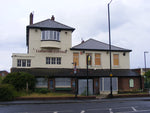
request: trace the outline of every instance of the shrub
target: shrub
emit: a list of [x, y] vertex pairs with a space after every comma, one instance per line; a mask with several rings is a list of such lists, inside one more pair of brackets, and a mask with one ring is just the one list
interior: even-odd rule
[[46, 88], [38, 88], [34, 90], [36, 91], [34, 92], [44, 94], [51, 92]]
[[1, 85], [0, 86], [0, 100], [3, 101], [13, 100], [17, 95], [17, 94], [13, 86], [9, 84], [3, 84]]
[[15, 73], [11, 73], [6, 76], [2, 82], [4, 84], [10, 84], [14, 86], [17, 91], [24, 90], [26, 89], [26, 83], [28, 83], [28, 88], [31, 90], [33, 90], [35, 86], [35, 81], [36, 83], [35, 78], [33, 75], [23, 72], [13, 72]]

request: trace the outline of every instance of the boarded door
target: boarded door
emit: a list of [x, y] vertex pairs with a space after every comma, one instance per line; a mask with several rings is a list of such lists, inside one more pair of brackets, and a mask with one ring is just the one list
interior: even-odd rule
[[[81, 95], [86, 95], [87, 93], [87, 79], [79, 79], [78, 84], [78, 94]], [[88, 79], [88, 87], [89, 85], [88, 89], [89, 95], [93, 95], [93, 80], [92, 79]]]

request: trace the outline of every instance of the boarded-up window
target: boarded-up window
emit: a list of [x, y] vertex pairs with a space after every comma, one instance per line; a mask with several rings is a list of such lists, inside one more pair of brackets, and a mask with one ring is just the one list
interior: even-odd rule
[[118, 54], [114, 54], [113, 57], [113, 62], [114, 66], [118, 66], [119, 64], [119, 55]]
[[[92, 65], [92, 54], [91, 53], [87, 53], [86, 56], [86, 65], [88, 60], [88, 65]], [[87, 57], [88, 55], [88, 59]]]
[[79, 66], [79, 53], [73, 53], [73, 63], [76, 63], [76, 66]]
[[95, 65], [101, 65], [101, 55], [99, 54], [95, 54]]

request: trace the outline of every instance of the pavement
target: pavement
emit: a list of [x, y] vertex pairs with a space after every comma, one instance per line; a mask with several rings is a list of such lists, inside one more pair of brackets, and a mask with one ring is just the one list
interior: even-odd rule
[[124, 101], [139, 101], [137, 100], [142, 101], [140, 100], [145, 101], [150, 101], [150, 97], [140, 97], [124, 98], [108, 98], [110, 99], [106, 98], [99, 98], [99, 97], [95, 99], [76, 99], [60, 100], [22, 100], [8, 101], [4, 101], [2, 102], [1, 100], [0, 105], [17, 105], [32, 104], [62, 104], [66, 103], [64, 104], [75, 103], [95, 103], [108, 102], [112, 102], [116, 101], [114, 102], [119, 101], [117, 102]]

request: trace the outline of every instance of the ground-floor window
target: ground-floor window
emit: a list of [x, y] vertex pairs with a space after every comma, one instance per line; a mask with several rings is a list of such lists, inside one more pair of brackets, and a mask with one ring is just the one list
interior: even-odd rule
[[[100, 91], [110, 91], [110, 77], [103, 77], [101, 78], [100, 79]], [[118, 91], [118, 78], [116, 77], [112, 77], [112, 90], [114, 91]]]
[[134, 81], [135, 80], [131, 79], [129, 81], [129, 87], [132, 87], [130, 88], [134, 87]]
[[47, 88], [48, 86], [48, 79], [46, 78], [36, 78], [36, 87], [39, 88]]
[[64, 88], [71, 87], [71, 79], [69, 78], [56, 78], [55, 81], [55, 87], [58, 88], [58, 87], [61, 88], [61, 87]]
[[54, 87], [54, 85], [52, 84], [54, 84], [53, 80], [49, 80], [49, 89], [51, 89], [51, 91]]

